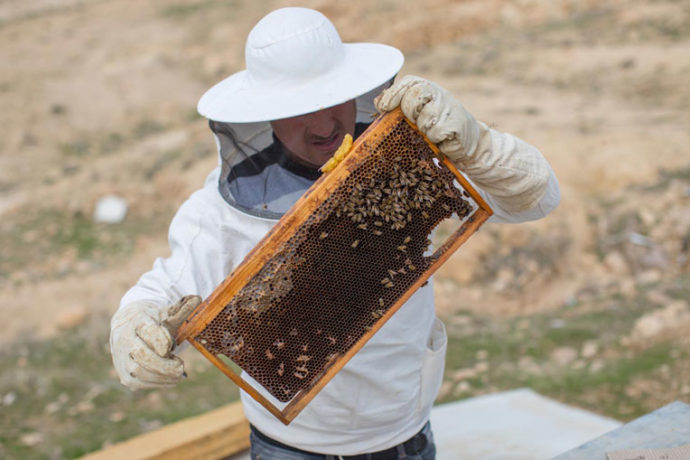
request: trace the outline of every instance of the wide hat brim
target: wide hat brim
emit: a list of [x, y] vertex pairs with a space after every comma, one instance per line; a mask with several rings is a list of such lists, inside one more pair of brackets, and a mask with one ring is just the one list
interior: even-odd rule
[[387, 45], [371, 43], [344, 43], [344, 58], [328, 72], [298, 81], [287, 81], [277, 78], [270, 83], [254, 80], [247, 70], [237, 72], [213, 86], [200, 99], [197, 108], [199, 113], [206, 118], [220, 122], [245, 123], [275, 120], [302, 115], [340, 104], [353, 99], [381, 85], [395, 76], [403, 65], [404, 58], [400, 50]]

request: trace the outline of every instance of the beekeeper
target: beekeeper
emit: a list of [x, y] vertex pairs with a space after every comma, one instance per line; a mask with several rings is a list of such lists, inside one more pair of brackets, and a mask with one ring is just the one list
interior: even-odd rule
[[[283, 8], [266, 15], [250, 32], [245, 46], [246, 69], [227, 78], [205, 92], [198, 105], [199, 113], [208, 118], [221, 159], [204, 183], [179, 209], [169, 228], [170, 257], [157, 259], [152, 268], [126, 293], [112, 319], [110, 343], [114, 364], [123, 384], [133, 389], [172, 386], [186, 376], [181, 358], [172, 355], [173, 340], [164, 325], [183, 296], [194, 294], [206, 298], [320, 175], [318, 168], [333, 154], [347, 133], [357, 136], [369, 125], [373, 111], [386, 112], [398, 107], [470, 178], [494, 211], [492, 222], [518, 222], [542, 218], [559, 204], [559, 185], [548, 163], [536, 148], [509, 134], [499, 132], [474, 118], [449, 92], [423, 78], [407, 76], [390, 85], [403, 63], [402, 52], [390, 46], [370, 43], [343, 43], [332, 23], [318, 11], [301, 8]], [[433, 287], [431, 283], [420, 289], [344, 367], [287, 427], [243, 391], [241, 397], [246, 415], [252, 426], [252, 458], [275, 459], [368, 458], [435, 458], [435, 448], [429, 423], [430, 411], [442, 381], [446, 346], [445, 329], [434, 313]], [[197, 305], [199, 297], [185, 298], [186, 306]]]

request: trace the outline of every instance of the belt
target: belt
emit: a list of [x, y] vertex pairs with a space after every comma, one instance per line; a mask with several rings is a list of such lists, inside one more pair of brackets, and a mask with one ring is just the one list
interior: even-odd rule
[[[336, 458], [344, 460], [395, 460], [399, 458], [399, 447], [403, 448], [406, 454], [411, 455], [421, 452], [428, 444], [428, 440], [426, 436], [423, 432], [426, 425], [419, 432], [409, 439], [397, 446], [371, 453], [346, 456], [336, 456]], [[250, 429], [255, 436], [268, 444], [297, 453], [325, 458], [328, 457], [324, 454], [317, 453], [301, 450], [281, 443], [269, 437], [262, 433], [251, 424]]]

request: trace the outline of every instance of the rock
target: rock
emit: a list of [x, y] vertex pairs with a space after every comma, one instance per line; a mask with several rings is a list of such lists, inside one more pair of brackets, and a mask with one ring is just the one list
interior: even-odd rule
[[459, 393], [463, 393], [467, 392], [471, 390], [471, 385], [466, 381], [462, 381], [457, 384], [455, 388], [454, 393], [458, 394]]
[[16, 401], [17, 397], [16, 393], [12, 392], [8, 392], [10, 393], [5, 394], [2, 399], [2, 404], [5, 406], [10, 406]]
[[161, 420], [152, 420], [150, 421], [142, 421], [140, 422], [140, 426], [142, 431], [145, 432], [151, 431], [159, 428], [163, 426], [163, 424]]
[[638, 210], [638, 215], [643, 223], [647, 227], [652, 227], [657, 221], [657, 217], [652, 209], [648, 208], [643, 208]]
[[185, 130], [182, 129], [178, 130], [172, 130], [164, 132], [148, 137], [142, 145], [144, 147], [144, 151], [148, 154], [152, 152], [168, 152], [181, 149], [188, 140], [188, 134]]
[[93, 402], [89, 401], [82, 401], [77, 404], [76, 409], [77, 413], [82, 413], [89, 412], [93, 410], [95, 406], [94, 406]]
[[501, 268], [498, 272], [494, 281], [492, 285], [493, 290], [497, 292], [502, 292], [509, 288], [515, 279], [515, 273], [511, 269], [507, 268]]
[[645, 268], [652, 269], [666, 270], [669, 266], [669, 257], [661, 246], [655, 245], [645, 252], [644, 256], [641, 257], [640, 262], [641, 266]]
[[671, 303], [672, 299], [664, 292], [658, 289], [654, 289], [649, 291], [645, 294], [648, 302], [656, 305], [661, 306]]
[[616, 251], [612, 251], [607, 254], [604, 259], [604, 264], [609, 271], [615, 274], [624, 275], [629, 274], [630, 270], [626, 260], [620, 252]]
[[636, 245], [643, 246], [651, 247], [654, 243], [646, 236], [636, 232], [632, 232], [628, 234], [628, 239], [631, 243]]
[[44, 438], [43, 434], [36, 432], [31, 432], [33, 433], [28, 433], [21, 436], [20, 441], [23, 445], [30, 447], [34, 447], [43, 442]]
[[49, 403], [45, 406], [44, 411], [48, 415], [56, 413], [62, 406], [62, 404], [58, 401], [54, 401]]
[[475, 355], [475, 358], [478, 360], [483, 361], [488, 359], [489, 354], [487, 350], [481, 349], [483, 350], [478, 350]]
[[153, 408], [157, 409], [161, 407], [163, 403], [163, 399], [161, 393], [157, 391], [149, 393], [149, 394], [146, 399], [147, 399], [148, 404]]
[[597, 343], [593, 341], [588, 341], [583, 344], [583, 346], [581, 352], [582, 357], [587, 358], [591, 358], [596, 355], [599, 349], [599, 347]]
[[632, 339], [646, 339], [654, 337], [669, 329], [677, 327], [690, 322], [690, 313], [687, 304], [684, 300], [678, 300], [672, 302], [663, 308], [641, 316], [634, 324], [630, 337]]
[[[453, 383], [448, 381], [447, 381], [442, 384], [438, 394], [437, 399], [441, 399], [447, 396], [451, 393], [453, 387]], [[111, 421], [113, 421], [112, 419], [111, 417]]]
[[474, 367], [474, 370], [478, 373], [484, 373], [488, 371], [489, 370], [489, 366], [488, 362], [484, 361], [479, 361], [481, 362], [476, 363]]
[[563, 328], [566, 324], [565, 320], [558, 318], [554, 318], [556, 319], [552, 319], [549, 323], [549, 326], [553, 329], [559, 329]]
[[635, 338], [647, 338], [655, 336], [664, 329], [664, 321], [661, 315], [654, 313], [650, 314], [644, 315], [636, 321], [631, 335]]
[[624, 296], [625, 298], [629, 298], [633, 297], [636, 293], [636, 284], [634, 280], [630, 278], [626, 278], [620, 282], [620, 294]]
[[97, 203], [94, 212], [93, 218], [95, 222], [112, 224], [121, 222], [125, 219], [128, 209], [128, 203], [122, 198], [115, 195], [108, 195], [101, 198]]
[[478, 372], [473, 368], [464, 368], [453, 372], [451, 375], [451, 379], [457, 382], [476, 377]]
[[577, 350], [571, 347], [559, 347], [552, 351], [550, 355], [550, 359], [556, 364], [560, 366], [566, 366], [570, 364], [576, 360], [578, 355]]
[[680, 391], [680, 395], [690, 395], [690, 384], [684, 384]]
[[125, 417], [124, 413], [119, 411], [111, 414], [110, 413], [109, 419], [111, 422], [115, 422], [116, 423], [122, 421]]
[[661, 271], [656, 269], [650, 269], [642, 272], [636, 277], [636, 281], [641, 284], [653, 284], [661, 281], [663, 275]]

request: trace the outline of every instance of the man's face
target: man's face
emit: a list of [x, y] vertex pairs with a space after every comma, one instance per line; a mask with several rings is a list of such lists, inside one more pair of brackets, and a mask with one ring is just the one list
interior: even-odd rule
[[356, 106], [355, 99], [342, 104], [315, 112], [295, 117], [272, 121], [271, 124], [275, 135], [293, 155], [297, 161], [314, 168], [319, 168], [329, 159], [341, 144], [345, 134], [354, 134], [356, 115]]

